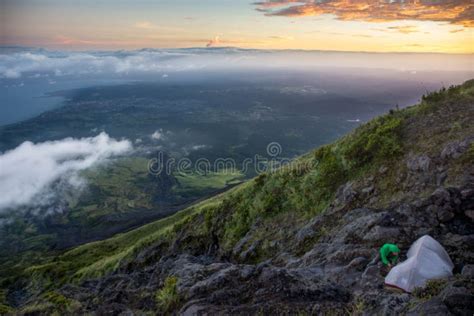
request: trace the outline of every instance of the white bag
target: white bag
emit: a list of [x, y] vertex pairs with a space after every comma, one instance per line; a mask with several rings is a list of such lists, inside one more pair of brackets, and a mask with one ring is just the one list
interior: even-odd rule
[[407, 260], [393, 267], [385, 279], [385, 284], [402, 289], [407, 292], [411, 292], [415, 287], [423, 287], [428, 280], [444, 278], [452, 276], [452, 270], [454, 266], [448, 254], [442, 246], [436, 240], [426, 234], [413, 243], [407, 254]]

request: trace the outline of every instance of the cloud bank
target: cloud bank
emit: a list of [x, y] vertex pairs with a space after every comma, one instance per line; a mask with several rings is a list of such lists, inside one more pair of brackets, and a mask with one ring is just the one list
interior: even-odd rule
[[[41, 49], [12, 49], [0, 47], [0, 78], [13, 79], [22, 78], [26, 73], [30, 77], [40, 78], [46, 74], [50, 76], [118, 75], [137, 74], [159, 74], [164, 78], [168, 77], [168, 73], [206, 69], [213, 69], [229, 67], [242, 62], [246, 57], [245, 55], [253, 55], [255, 51], [224, 47], [220, 48], [159, 49], [144, 49], [132, 51], [84, 51], [80, 52], [52, 51]], [[215, 45], [219, 41], [216, 37], [209, 46]]]
[[35, 207], [47, 205], [55, 198], [58, 192], [58, 186], [79, 189], [84, 185], [84, 180], [79, 176], [79, 172], [105, 162], [112, 157], [124, 154], [132, 149], [131, 143], [125, 139], [119, 141], [109, 137], [106, 133], [102, 133], [95, 137], [77, 139], [69, 138], [57, 141], [51, 141], [40, 143], [25, 142], [16, 148], [0, 155], [0, 211], [22, 207]]
[[184, 70], [191, 69], [197, 65], [191, 62], [186, 62], [186, 57], [191, 57], [188, 53], [147, 50], [128, 52], [119, 51], [115, 52], [57, 52], [51, 51], [39, 50], [30, 52], [19, 52], [7, 54], [0, 54], [0, 77], [7, 78], [19, 78], [26, 73], [49, 73], [56, 76], [113, 73], [120, 74], [132, 72], [159, 72], [169, 70]]
[[407, 20], [446, 22], [467, 27], [474, 27], [474, 5], [472, 0], [386, 0], [379, 1], [369, 0], [359, 0], [357, 1], [349, 0], [267, 0], [253, 3], [257, 6], [257, 10], [263, 12], [269, 16], [287, 16], [291, 17], [308, 16], [317, 16], [327, 14], [333, 15], [340, 20], [354, 20], [372, 22], [381, 22]]
[[[15, 79], [30, 78], [52, 82], [65, 81], [59, 78], [69, 77], [89, 77], [111, 79], [132, 76], [139, 79], [143, 75], [151, 75], [162, 80], [170, 80], [173, 74], [178, 72], [199, 71], [239, 70], [248, 69], [255, 70], [276, 68], [305, 69], [314, 69], [320, 67], [349, 67], [398, 69], [412, 66], [429, 70], [443, 67], [443, 70], [464, 70], [472, 68], [472, 55], [459, 55], [455, 58], [432, 54], [418, 58], [411, 54], [397, 53], [373, 54], [344, 52], [287, 50], [264, 50], [242, 49], [227, 47], [212, 47], [205, 48], [171, 49], [145, 49], [133, 51], [105, 51], [62, 52], [39, 49], [28, 50], [22, 49], [12, 50], [0, 49], [0, 79]], [[415, 32], [416, 28], [408, 25], [390, 31], [407, 32]]]

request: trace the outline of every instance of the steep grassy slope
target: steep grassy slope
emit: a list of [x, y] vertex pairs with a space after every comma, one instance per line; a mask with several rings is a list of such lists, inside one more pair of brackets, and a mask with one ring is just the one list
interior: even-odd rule
[[149, 160], [144, 157], [129, 157], [118, 159], [100, 167], [88, 170], [82, 173], [88, 184], [87, 189], [79, 195], [71, 194], [65, 198], [64, 212], [52, 212], [48, 215], [15, 213], [3, 214], [0, 220], [7, 222], [0, 228], [0, 281], [5, 277], [13, 275], [27, 267], [41, 264], [64, 250], [83, 243], [107, 238], [116, 234], [172, 214], [200, 198], [208, 197], [225, 188], [239, 183], [244, 177], [241, 173], [230, 174], [212, 173], [205, 175], [177, 173], [156, 177], [149, 174], [148, 167]]
[[[84, 245], [56, 257], [46, 264], [29, 268], [21, 276], [16, 276], [4, 284], [14, 290], [21, 287], [34, 298], [35, 303], [27, 307], [47, 311], [57, 305], [43, 292], [58, 289], [65, 284], [82, 284], [86, 280], [107, 278], [111, 273], [126, 274], [147, 269], [162, 259], [182, 254], [211, 256], [215, 262], [256, 264], [270, 259], [273, 265], [289, 265], [288, 257], [299, 258], [341, 229], [341, 216], [362, 207], [368, 209], [392, 209], [406, 203], [413, 203], [429, 195], [440, 186], [464, 186], [466, 175], [473, 171], [474, 147], [472, 141], [474, 134], [474, 79], [462, 85], [423, 96], [419, 105], [398, 111], [393, 111], [364, 125], [332, 144], [321, 147], [297, 159], [287, 166], [265, 173], [218, 196], [195, 205], [166, 218], [112, 238]], [[376, 248], [379, 239], [363, 241], [366, 246]], [[162, 290], [158, 296], [161, 301], [166, 293], [174, 293], [174, 289]], [[305, 227], [310, 224], [316, 229], [310, 234], [305, 234]], [[465, 259], [452, 252], [454, 260], [459, 262]], [[64, 303], [61, 308], [72, 308], [73, 303]], [[20, 298], [15, 303], [24, 304], [28, 299]], [[167, 279], [166, 284], [175, 286], [176, 282]], [[350, 237], [359, 242], [361, 237]], [[354, 302], [351, 308], [358, 308]], [[442, 169], [433, 165], [442, 165]]]

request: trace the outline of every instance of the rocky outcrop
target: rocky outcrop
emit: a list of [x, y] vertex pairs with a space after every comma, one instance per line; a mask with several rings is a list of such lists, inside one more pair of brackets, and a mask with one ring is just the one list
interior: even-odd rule
[[[142, 258], [143, 266], [124, 267], [120, 272], [101, 279], [85, 282], [79, 286], [66, 285], [59, 291], [66, 297], [81, 302], [81, 312], [133, 313], [140, 310], [152, 310], [155, 306], [154, 294], [160, 289], [165, 278], [171, 275], [178, 279], [177, 288], [180, 298], [179, 314], [186, 315], [217, 314], [284, 314], [301, 313], [316, 314], [334, 311], [357, 313], [363, 310], [368, 313], [392, 315], [400, 314], [468, 315], [474, 311], [472, 265], [464, 265], [473, 260], [472, 244], [474, 233], [474, 223], [464, 214], [473, 204], [471, 187], [460, 188], [437, 188], [427, 198], [385, 209], [357, 208], [340, 215], [340, 221], [312, 244], [308, 250], [299, 256], [292, 251], [277, 253], [269, 260], [256, 264], [247, 264], [232, 260], [224, 260], [220, 253], [193, 255], [160, 247], [154, 247], [143, 251], [138, 257]], [[457, 276], [452, 280], [448, 280], [441, 291], [428, 299], [421, 298], [405, 293], [397, 293], [384, 289], [384, 275], [376, 256], [378, 248], [383, 242], [396, 242], [405, 252], [413, 240], [425, 234], [430, 234], [444, 245], [456, 265]], [[341, 212], [334, 207], [315, 217], [294, 233], [295, 249], [301, 243], [313, 239], [322, 223]], [[232, 252], [243, 253], [250, 251], [243, 246], [249, 239], [248, 235]], [[440, 218], [438, 208], [451, 212], [450, 217]], [[144, 260], [146, 256], [157, 260]], [[102, 310], [96, 309], [98, 303]]]

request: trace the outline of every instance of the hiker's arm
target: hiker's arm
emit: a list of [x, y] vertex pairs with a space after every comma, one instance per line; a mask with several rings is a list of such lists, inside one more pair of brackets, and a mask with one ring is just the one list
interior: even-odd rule
[[388, 252], [387, 251], [385, 248], [382, 248], [380, 251], [380, 253], [381, 259], [384, 265], [389, 265], [390, 263], [387, 257]]
[[394, 256], [391, 258], [391, 264], [394, 265], [398, 262], [398, 255]]

